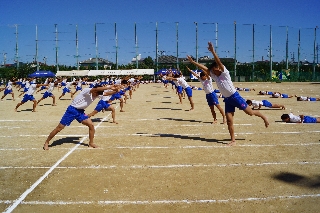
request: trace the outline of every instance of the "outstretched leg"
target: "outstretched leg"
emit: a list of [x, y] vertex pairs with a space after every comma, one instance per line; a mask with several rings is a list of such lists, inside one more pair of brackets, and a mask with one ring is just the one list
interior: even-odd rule
[[254, 115], [259, 117], [262, 118], [265, 124], [265, 127], [268, 127], [269, 125], [269, 123], [267, 117], [265, 117], [262, 113], [261, 114], [259, 110], [252, 110], [250, 106], [247, 106], [247, 108], [243, 110], [245, 113], [251, 116]]
[[59, 123], [57, 127], [51, 132], [47, 138], [47, 139], [44, 144], [43, 149], [45, 150], [49, 150], [49, 143], [52, 138], [63, 129], [64, 129], [65, 125], [64, 125], [60, 123]]

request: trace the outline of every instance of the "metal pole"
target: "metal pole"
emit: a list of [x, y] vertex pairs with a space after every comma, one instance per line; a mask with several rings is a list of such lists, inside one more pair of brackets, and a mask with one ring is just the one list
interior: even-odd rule
[[298, 78], [300, 78], [300, 47], [301, 43], [300, 36], [300, 30], [299, 28], [298, 35], [298, 64], [297, 68], [298, 74]]
[[56, 48], [55, 46], [56, 52], [55, 50], [56, 54], [56, 70], [59, 71], [58, 56], [58, 35], [57, 24], [55, 24], [55, 38]]
[[176, 66], [179, 71], [179, 49], [178, 48], [179, 44], [178, 29], [178, 24], [180, 23], [176, 22], [176, 44], [177, 42], [176, 47], [176, 59], [177, 57], [176, 62]]
[[234, 21], [234, 81], [236, 78], [236, 71], [237, 65], [236, 67], [237, 61], [236, 57], [237, 55], [236, 52], [237, 54], [236, 48], [237, 50], [236, 37], [236, 21]]
[[288, 70], [288, 26], [286, 26], [286, 70]]
[[138, 69], [138, 44], [137, 35], [136, 22], [134, 26], [135, 37], [135, 41], [136, 55], [136, 69]]
[[314, 51], [313, 66], [313, 71], [312, 80], [315, 81], [315, 69], [316, 55], [316, 32], [318, 27], [316, 26], [314, 30]]
[[116, 48], [116, 69], [118, 69], [118, 44], [117, 29], [117, 25], [115, 22], [115, 34]]
[[218, 55], [218, 23], [215, 23], [216, 28], [215, 31], [215, 37], [216, 35], [215, 42], [216, 40], [215, 44], [216, 42], [215, 47], [215, 51]]
[[254, 58], [255, 54], [255, 24], [253, 24], [252, 27], [253, 27], [252, 29], [253, 37], [252, 52], [252, 81], [254, 81], [254, 77], [255, 61], [255, 56]]
[[158, 70], [158, 24], [156, 21], [156, 73]]
[[269, 53], [270, 65], [270, 79], [272, 79], [272, 27], [270, 24], [270, 43], [269, 52], [270, 54]]
[[38, 55], [38, 29], [36, 24], [36, 54], [35, 58], [37, 66], [37, 71], [39, 71]]
[[77, 70], [79, 70], [79, 60], [78, 57], [79, 59], [78, 48], [78, 25], [76, 25], [76, 56]]
[[96, 22], [94, 26], [95, 34], [95, 43], [96, 57], [96, 70], [98, 70], [98, 45], [97, 30], [97, 24]]
[[15, 50], [16, 52], [15, 57], [17, 71], [19, 68], [19, 63], [18, 48], [18, 26], [19, 25], [15, 24], [16, 30], [16, 34], [15, 32], [16, 36], [16, 46]]
[[196, 61], [198, 64], [198, 23], [196, 22], [194, 22], [196, 26]]

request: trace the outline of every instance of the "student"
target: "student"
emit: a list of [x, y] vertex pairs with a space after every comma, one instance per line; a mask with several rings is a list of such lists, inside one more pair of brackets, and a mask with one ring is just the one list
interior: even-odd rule
[[71, 86], [73, 85], [74, 81], [70, 81], [72, 82], [67, 82], [65, 88], [64, 86], [63, 91], [60, 97], [59, 96], [59, 101], [66, 93], [70, 93], [71, 95], [71, 100], [73, 98], [73, 94], [71, 90]]
[[186, 93], [187, 96], [190, 103], [191, 107], [190, 111], [194, 109], [194, 103], [192, 97], [192, 89], [188, 84], [184, 78], [181, 73], [176, 74], [174, 77], [167, 77], [168, 80], [178, 81], [178, 84], [181, 85], [181, 86]]
[[293, 96], [294, 95], [290, 95], [278, 92], [274, 92], [272, 95], [272, 98], [292, 98]]
[[85, 114], [85, 109], [100, 95], [102, 95], [105, 89], [111, 89], [115, 94], [118, 90], [118, 87], [111, 86], [103, 87], [98, 85], [93, 88], [84, 88], [75, 98], [68, 107], [60, 122], [57, 126], [48, 136], [44, 144], [43, 149], [48, 151], [49, 147], [49, 143], [52, 138], [63, 129], [68, 126], [76, 119], [80, 123], [81, 123], [89, 128], [89, 147], [95, 148], [99, 147], [93, 142], [95, 131], [95, 129], [91, 119]]
[[299, 96], [300, 97], [295, 96], [297, 97], [297, 101], [320, 101], [320, 98], [309, 97]]
[[252, 88], [253, 89], [249, 88], [236, 87], [235, 86], [236, 90], [241, 91], [252, 91], [250, 90], [256, 91], [254, 90], [256, 89]]
[[283, 122], [292, 123], [320, 123], [320, 117], [314, 117], [301, 115], [297, 116], [291, 113], [289, 114], [283, 114], [281, 117], [281, 118]]
[[27, 92], [26, 93], [23, 97], [22, 101], [16, 105], [15, 109], [16, 113], [18, 108], [19, 107], [25, 103], [29, 101], [32, 101], [33, 103], [33, 108], [32, 112], [36, 112], [37, 101], [36, 100], [33, 95], [36, 90], [41, 86], [48, 86], [48, 84], [38, 84], [32, 83], [34, 84], [30, 84], [30, 85]]
[[47, 97], [51, 97], [53, 99], [53, 103], [52, 106], [56, 106], [55, 97], [52, 92], [53, 92], [55, 85], [59, 83], [56, 81], [55, 83], [53, 78], [49, 78], [48, 81], [48, 88], [46, 92], [44, 94], [42, 98], [37, 101], [37, 104], [39, 104], [39, 102], [47, 98]]
[[104, 112], [105, 110], [110, 111], [111, 111], [112, 119], [113, 119], [113, 123], [118, 124], [115, 119], [115, 109], [108, 101], [110, 100], [111, 96], [113, 93], [113, 91], [109, 89], [110, 90], [104, 90], [103, 95], [99, 95], [100, 100], [95, 108], [88, 116], [90, 118], [95, 115], [99, 112], [101, 111]]
[[226, 119], [227, 117], [227, 122], [229, 133], [231, 137], [231, 142], [227, 144], [231, 146], [236, 144], [234, 129], [233, 120], [234, 112], [236, 107], [243, 111], [250, 116], [254, 115], [260, 117], [264, 121], [265, 127], [269, 127], [269, 123], [266, 117], [257, 110], [252, 110], [248, 105], [245, 100], [240, 95], [235, 88], [231, 80], [229, 72], [225, 66], [223, 65], [215, 51], [211, 42], [208, 42], [208, 50], [213, 54], [215, 61], [211, 64], [209, 68], [201, 64], [196, 62], [189, 56], [187, 56], [188, 60], [193, 64], [197, 66], [207, 73], [210, 73], [210, 75], [216, 83], [220, 92], [224, 96]]
[[256, 108], [261, 109], [261, 106], [264, 106], [268, 108], [278, 108], [285, 109], [285, 106], [283, 105], [277, 104], [273, 104], [270, 102], [266, 100], [259, 101], [251, 100], [247, 100], [246, 102], [250, 107], [251, 105], [253, 110], [254, 109]]
[[208, 74], [208, 73], [204, 71], [200, 73], [200, 75], [197, 74], [187, 67], [188, 71], [192, 73], [201, 83], [203, 86], [204, 91], [206, 94], [206, 99], [209, 106], [214, 120], [213, 123], [217, 123], [216, 113], [214, 109], [214, 106], [216, 106], [220, 112], [223, 118], [223, 123], [226, 123], [226, 119], [225, 114], [222, 108], [219, 103], [218, 98], [215, 92], [214, 91], [212, 83], [212, 79]]
[[[46, 86], [42, 86], [39, 88], [40, 89], [35, 92], [37, 93], [47, 88]], [[45, 85], [48, 84], [49, 80], [49, 78], [46, 78], [45, 82], [44, 83]]]
[[259, 91], [258, 95], [271, 95], [275, 92], [268, 91]]
[[12, 81], [8, 80], [10, 81], [8, 82], [6, 87], [4, 89], [3, 87], [1, 91], [4, 90], [4, 94], [1, 98], [1, 101], [3, 101], [3, 99], [6, 95], [11, 94], [12, 96], [13, 101], [15, 101], [14, 97], [14, 93], [12, 87]]
[[76, 93], [77, 91], [81, 91], [82, 89], [82, 84], [83, 86], [82, 82], [85, 82], [85, 78], [81, 78], [83, 79], [79, 78], [77, 82], [74, 82], [77, 84], [76, 89], [72, 94], [71, 96], [73, 97]]

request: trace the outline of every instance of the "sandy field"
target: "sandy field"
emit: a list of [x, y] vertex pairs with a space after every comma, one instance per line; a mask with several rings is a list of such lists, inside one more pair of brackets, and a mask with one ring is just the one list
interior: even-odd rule
[[[43, 151], [42, 146], [49, 133], [57, 126], [71, 100], [69, 93], [57, 102], [57, 106], [51, 106], [53, 100], [49, 97], [38, 104], [36, 112], [32, 112], [32, 102], [28, 102], [18, 108], [18, 112], [14, 111], [15, 106], [21, 99], [12, 100], [11, 96], [6, 96], [0, 104], [0, 212], [7, 212], [243, 212], [320, 212], [320, 124], [289, 124], [281, 122], [280, 116], [284, 113], [301, 114], [320, 117], [320, 102], [299, 102], [294, 98], [286, 99], [257, 95], [259, 90], [277, 91], [293, 95], [319, 97], [320, 83], [244, 83], [236, 82], [235, 86], [255, 89], [257, 91], [239, 92], [246, 99], [264, 100], [285, 105], [286, 110], [263, 108], [259, 110], [269, 119], [270, 125], [267, 129], [259, 117], [249, 116], [240, 110], [236, 110], [234, 119], [237, 144], [231, 147], [226, 145], [230, 140], [227, 124], [223, 124], [221, 115], [216, 108], [218, 124], [210, 124], [213, 120], [203, 90], [193, 90], [195, 109], [191, 111], [188, 99], [183, 99], [183, 104], [178, 104], [178, 97], [170, 87], [166, 89], [159, 83], [141, 85], [123, 107], [126, 112], [120, 112], [119, 101], [115, 102], [117, 124], [112, 123], [110, 112], [98, 113], [93, 119], [96, 129], [95, 142], [100, 147], [96, 149], [88, 147], [88, 128], [75, 121], [52, 139], [49, 151]], [[89, 114], [96, 106], [97, 100], [85, 110]], [[57, 98], [62, 92], [55, 88], [54, 93]], [[34, 95], [37, 100], [43, 96], [40, 92]], [[224, 108], [223, 98], [219, 98], [220, 105]], [[189, 84], [199, 86], [199, 82]], [[16, 97], [20, 94], [14, 89]]]

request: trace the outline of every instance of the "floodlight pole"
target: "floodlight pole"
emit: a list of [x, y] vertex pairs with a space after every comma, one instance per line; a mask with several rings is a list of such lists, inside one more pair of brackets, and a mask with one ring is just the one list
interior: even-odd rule
[[134, 28], [135, 38], [135, 42], [136, 56], [136, 69], [138, 69], [138, 47], [137, 32], [136, 24], [135, 22]]
[[158, 24], [156, 21], [156, 73], [158, 70]]
[[57, 24], [55, 24], [55, 38], [56, 48], [55, 46], [56, 52], [55, 50], [56, 54], [56, 68], [58, 72], [59, 70], [58, 55], [58, 35]]
[[116, 69], [118, 69], [118, 43], [117, 30], [117, 26], [116, 22], [114, 26], [115, 28], [115, 36], [116, 48], [115, 46], [116, 50]]
[[98, 70], [98, 46], [97, 31], [97, 24], [96, 22], [94, 26], [95, 34], [95, 43], [96, 57], [96, 70]]
[[236, 75], [237, 61], [237, 57], [236, 59], [237, 53], [237, 47], [236, 32], [236, 21], [234, 21], [234, 80], [236, 79]]
[[313, 66], [313, 71], [312, 80], [315, 81], [315, 70], [316, 56], [316, 38], [317, 30], [318, 26], [316, 26], [314, 30], [314, 51]]
[[299, 28], [298, 35], [298, 66], [297, 64], [298, 78], [300, 77], [299, 73], [300, 75], [300, 50], [301, 46], [300, 48], [301, 43], [300, 36], [300, 30]]
[[36, 53], [35, 58], [37, 66], [37, 71], [39, 71], [38, 55], [38, 28], [36, 24]]
[[76, 25], [76, 56], [77, 70], [79, 70], [79, 61], [78, 46], [78, 25]]
[[270, 66], [270, 79], [272, 79], [272, 25], [270, 25], [270, 39], [269, 52]]
[[179, 69], [179, 43], [178, 30], [178, 26], [179, 22], [176, 22], [176, 66], [178, 71]]
[[18, 26], [19, 25], [15, 24], [16, 30], [16, 34], [15, 32], [16, 36], [16, 46], [15, 50], [16, 52], [15, 57], [17, 71], [19, 68], [19, 62], [18, 47]]

